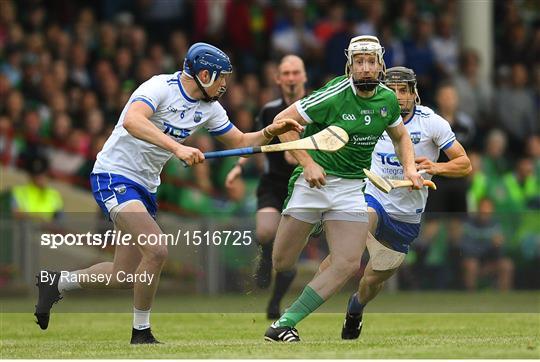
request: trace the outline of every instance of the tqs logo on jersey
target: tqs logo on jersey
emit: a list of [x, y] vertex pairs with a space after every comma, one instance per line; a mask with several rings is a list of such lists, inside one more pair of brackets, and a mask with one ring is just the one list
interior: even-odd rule
[[393, 166], [401, 166], [401, 165], [395, 153], [383, 153], [377, 152], [377, 156], [380, 157], [380, 160], [383, 166], [387, 164]]
[[342, 114], [342, 119], [345, 120], [352, 121], [356, 120], [356, 118], [354, 114]]
[[196, 111], [194, 115], [194, 121], [195, 123], [199, 123], [202, 119], [203, 114], [201, 113], [203, 112], [197, 111]]
[[164, 122], [164, 124], [165, 128], [164, 133], [169, 135], [178, 139], [183, 139], [187, 138], [190, 134], [190, 130], [188, 129], [183, 129], [175, 127], [170, 124], [166, 122]]
[[380, 113], [382, 117], [386, 117], [388, 113], [387, 110], [387, 109], [385, 106], [380, 109]]
[[420, 142], [421, 138], [421, 132], [411, 132], [410, 135], [411, 140], [413, 144], [418, 144]]
[[175, 108], [171, 106], [170, 106], [166, 109], [169, 111], [173, 113], [179, 112], [177, 111], [179, 110]]

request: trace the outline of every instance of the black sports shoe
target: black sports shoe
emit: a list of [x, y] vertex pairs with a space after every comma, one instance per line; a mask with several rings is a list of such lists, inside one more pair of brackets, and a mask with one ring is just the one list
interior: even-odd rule
[[272, 301], [270, 301], [267, 307], [267, 319], [270, 320], [275, 320], [280, 318], [281, 314], [279, 303], [276, 303]]
[[271, 283], [272, 265], [271, 252], [268, 256], [266, 252], [261, 252], [258, 259], [258, 263], [255, 275], [256, 284], [259, 288], [263, 289], [267, 289]]
[[131, 344], [133, 345], [138, 344], [160, 344], [162, 343], [157, 340], [156, 340], [152, 333], [150, 328], [149, 328], [142, 330], [138, 330], [134, 328], [132, 330]]
[[274, 322], [267, 330], [264, 337], [265, 341], [278, 342], [300, 342], [300, 338], [298, 332], [295, 328], [289, 327], [277, 327]]
[[346, 340], [357, 339], [361, 333], [362, 327], [362, 319], [363, 313], [350, 313], [349, 308], [352, 298], [356, 298], [356, 292], [349, 299], [345, 320], [343, 325], [341, 334], [341, 338]]
[[53, 305], [63, 298], [58, 290], [58, 284], [61, 274], [58, 272], [52, 272], [48, 271], [49, 276], [48, 280], [54, 277], [52, 285], [46, 281], [42, 281], [40, 274], [36, 275], [37, 282], [36, 285], [38, 288], [39, 293], [37, 305], [35, 307], [35, 315], [37, 319], [36, 323], [39, 325], [42, 330], [46, 330], [48, 328], [50, 317], [50, 311]]

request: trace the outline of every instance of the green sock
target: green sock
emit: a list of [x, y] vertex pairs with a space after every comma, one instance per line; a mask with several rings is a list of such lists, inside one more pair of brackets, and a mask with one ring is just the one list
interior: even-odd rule
[[288, 326], [289, 327], [293, 327], [302, 320], [324, 303], [324, 301], [310, 286], [306, 286], [299, 298], [292, 304], [276, 323], [278, 327]]

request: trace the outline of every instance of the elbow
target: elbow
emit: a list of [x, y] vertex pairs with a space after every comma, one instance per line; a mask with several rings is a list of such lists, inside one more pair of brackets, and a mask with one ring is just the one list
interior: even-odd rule
[[126, 115], [126, 116], [123, 121], [122, 125], [130, 134], [132, 130], [134, 122], [133, 117]]

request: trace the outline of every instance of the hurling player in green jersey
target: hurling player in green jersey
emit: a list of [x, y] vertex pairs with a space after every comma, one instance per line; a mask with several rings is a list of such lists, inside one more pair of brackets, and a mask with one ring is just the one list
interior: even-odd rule
[[[279, 272], [293, 269], [314, 224], [323, 220], [330, 252], [330, 266], [310, 280], [300, 296], [282, 316], [267, 329], [265, 339], [271, 341], [296, 342], [300, 340], [295, 326], [339, 290], [358, 269], [358, 262], [365, 249], [368, 229], [367, 207], [362, 190], [365, 176], [362, 169], [370, 167], [372, 151], [379, 137], [386, 130], [392, 140], [398, 157], [404, 168], [404, 177], [412, 181], [416, 190], [422, 186], [422, 178], [416, 170], [412, 143], [401, 118], [399, 104], [394, 93], [378, 81], [384, 76], [383, 50], [377, 38], [372, 36], [357, 36], [351, 40], [346, 53], [347, 60], [345, 76], [335, 78], [324, 87], [290, 106], [276, 116], [274, 122], [289, 118], [307, 126], [304, 136], [309, 136], [331, 125], [342, 127], [349, 134], [349, 142], [341, 149], [333, 154], [313, 151], [291, 151], [300, 164], [293, 173], [289, 182], [289, 193], [284, 206], [274, 245], [273, 256], [273, 267]], [[289, 132], [280, 136], [282, 142], [295, 140], [299, 137]]]

